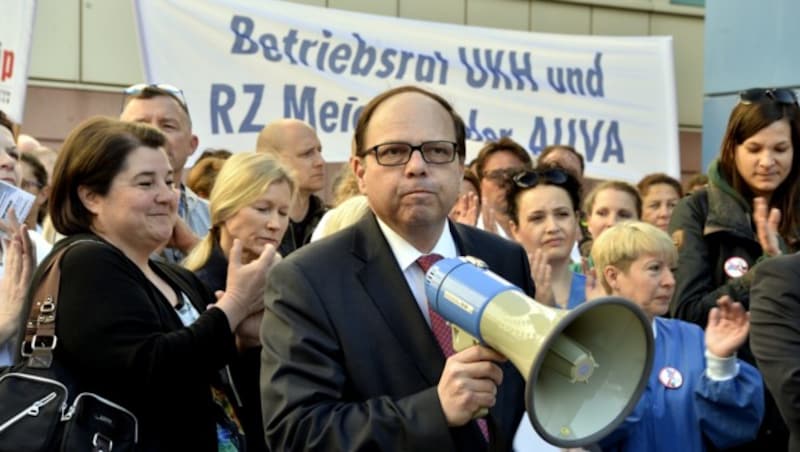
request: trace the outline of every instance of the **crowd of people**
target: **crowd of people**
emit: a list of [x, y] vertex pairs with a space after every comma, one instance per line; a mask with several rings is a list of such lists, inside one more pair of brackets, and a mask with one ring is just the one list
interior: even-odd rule
[[485, 144], [472, 162], [466, 162], [465, 123], [446, 99], [426, 89], [406, 85], [380, 93], [365, 105], [354, 129], [352, 157], [336, 178], [335, 199], [328, 205], [318, 194], [325, 185], [323, 146], [313, 127], [297, 119], [278, 119], [263, 128], [249, 153], [209, 148], [190, 169], [185, 164], [200, 145], [182, 91], [168, 84], [129, 86], [119, 118], [92, 117], [79, 124], [55, 152], [24, 136], [0, 111], [0, 181], [33, 194], [33, 207], [25, 219], [9, 211], [0, 222], [4, 236], [0, 272], [0, 367], [22, 361], [24, 328], [43, 265], [64, 247], [53, 354], [85, 391], [93, 391], [130, 409], [138, 417], [140, 450], [244, 451], [335, 450], [526, 450], [516, 433], [525, 412], [525, 372], [486, 344], [455, 351], [447, 322], [427, 303], [424, 272], [438, 259], [470, 255], [544, 305], [567, 310], [607, 295], [622, 296], [638, 306], [651, 325], [655, 344], [652, 370], [635, 408], [613, 432], [585, 449], [619, 451], [800, 450], [800, 283], [795, 280], [800, 236], [800, 159], [793, 159], [793, 148], [800, 146], [800, 108], [792, 90], [754, 89], [744, 91], [732, 112], [718, 157], [707, 171], [684, 185], [666, 173], [645, 174], [636, 185], [620, 180], [588, 181], [583, 155], [573, 147], [554, 143], [535, 156], [508, 137]]

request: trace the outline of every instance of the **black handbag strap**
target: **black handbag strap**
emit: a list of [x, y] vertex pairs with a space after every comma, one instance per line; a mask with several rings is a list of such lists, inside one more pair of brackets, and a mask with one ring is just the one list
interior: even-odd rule
[[26, 358], [28, 367], [43, 369], [51, 367], [53, 360], [53, 351], [57, 345], [57, 337], [55, 332], [56, 324], [56, 311], [61, 273], [60, 266], [63, 255], [74, 246], [83, 242], [102, 243], [96, 240], [86, 239], [80, 239], [71, 242], [60, 248], [48, 261], [41, 274], [40, 282], [34, 292], [21, 348], [21, 355]]

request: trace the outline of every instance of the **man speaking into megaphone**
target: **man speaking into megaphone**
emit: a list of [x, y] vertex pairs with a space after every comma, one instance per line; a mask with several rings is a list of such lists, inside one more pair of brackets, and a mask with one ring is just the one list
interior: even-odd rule
[[[261, 332], [262, 350], [261, 388], [266, 442], [270, 450], [291, 451], [510, 451], [514, 434], [524, 412], [524, 379], [511, 363], [489, 347], [475, 346], [454, 354], [449, 326], [430, 309], [424, 290], [424, 268], [438, 255], [447, 258], [471, 254], [486, 262], [490, 269], [520, 288], [526, 296], [533, 297], [534, 289], [525, 252], [520, 246], [474, 228], [450, 223], [446, 217], [457, 199], [465, 158], [465, 125], [447, 101], [437, 95], [415, 87], [399, 87], [380, 94], [363, 108], [355, 130], [351, 167], [373, 210], [352, 227], [291, 254], [271, 271]], [[475, 414], [488, 408], [488, 415], [475, 420]]]

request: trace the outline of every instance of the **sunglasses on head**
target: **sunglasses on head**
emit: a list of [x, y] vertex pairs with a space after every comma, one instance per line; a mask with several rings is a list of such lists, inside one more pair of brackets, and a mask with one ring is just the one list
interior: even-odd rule
[[568, 177], [567, 173], [558, 169], [548, 169], [550, 170], [538, 171], [527, 171], [516, 174], [513, 178], [514, 183], [519, 187], [524, 188], [530, 188], [535, 186], [544, 181], [550, 182], [554, 184], [562, 184], [566, 182]]
[[739, 93], [740, 103], [746, 104], [759, 103], [768, 101], [772, 101], [784, 104], [795, 105], [798, 103], [796, 95], [793, 90], [781, 88], [776, 89], [774, 88], [752, 88]]
[[513, 176], [520, 172], [525, 170], [518, 168], [501, 168], [486, 172], [483, 176], [483, 178], [492, 180], [496, 182], [507, 182], [512, 179]]
[[175, 98], [180, 104], [184, 110], [188, 112], [188, 105], [184, 94], [182, 90], [172, 85], [159, 83], [160, 84], [153, 84], [141, 83], [132, 85], [124, 89], [123, 93], [127, 99], [128, 96], [135, 96], [140, 94], [147, 90], [150, 90], [156, 92], [163, 92]]

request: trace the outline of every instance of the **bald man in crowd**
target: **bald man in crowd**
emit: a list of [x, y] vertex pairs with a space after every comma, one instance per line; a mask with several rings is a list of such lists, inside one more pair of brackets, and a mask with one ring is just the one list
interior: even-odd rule
[[266, 125], [259, 134], [257, 142], [257, 151], [272, 153], [282, 161], [293, 173], [298, 191], [290, 210], [290, 222], [279, 249], [281, 255], [286, 256], [310, 241], [312, 234], [320, 219], [327, 209], [320, 198], [313, 194], [324, 188], [325, 176], [321, 144], [314, 129], [305, 122], [295, 119], [281, 119]]

